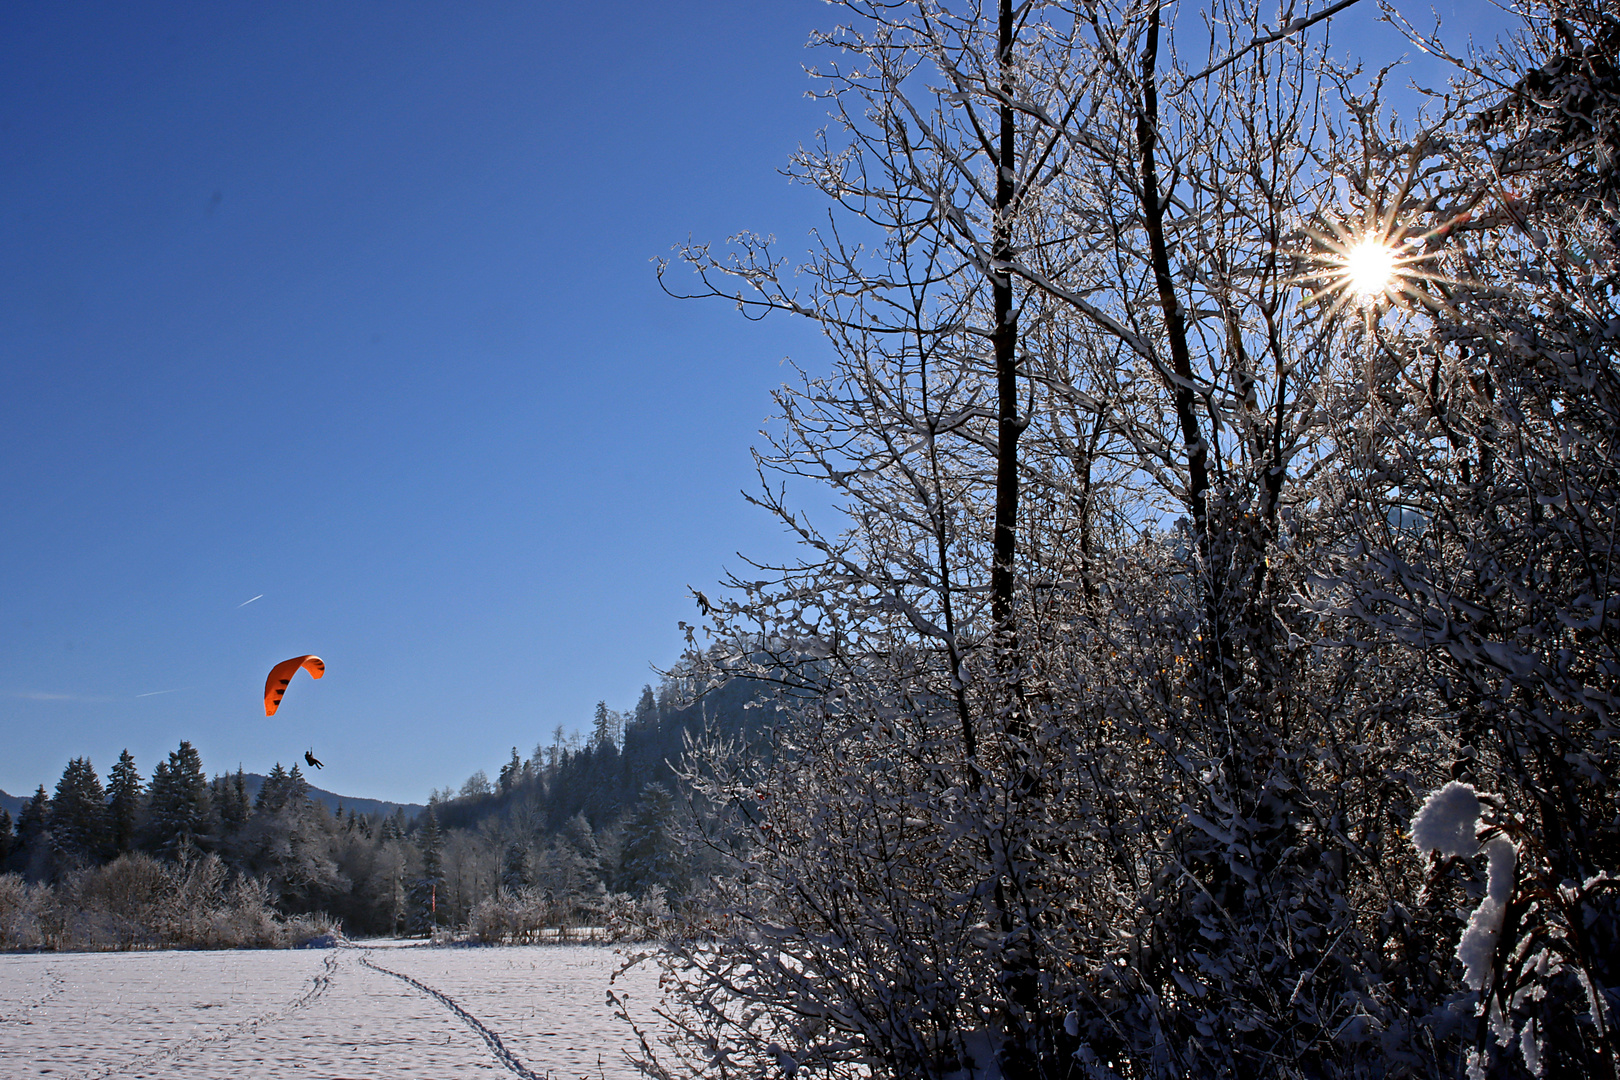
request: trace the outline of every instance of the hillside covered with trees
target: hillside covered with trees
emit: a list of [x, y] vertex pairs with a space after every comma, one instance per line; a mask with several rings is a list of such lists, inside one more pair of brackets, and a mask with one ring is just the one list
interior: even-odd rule
[[[677, 802], [691, 802], [670, 764], [681, 758], [688, 740], [705, 733], [736, 739], [761, 725], [758, 695], [741, 682], [689, 703], [666, 681], [658, 695], [648, 686], [627, 715], [599, 703], [588, 739], [558, 729], [525, 758], [515, 747], [493, 782], [481, 770], [456, 789], [434, 792], [425, 811], [409, 821], [402, 807], [389, 814], [330, 808], [314, 798], [299, 766], [276, 765], [255, 792], [243, 773], [208, 775], [195, 747], [184, 741], [144, 778], [127, 750], [103, 780], [86, 757], [71, 760], [51, 793], [42, 784], [15, 819], [0, 811], [0, 947], [126, 947], [142, 944], [209, 943], [126, 923], [92, 926], [74, 915], [116, 908], [119, 888], [180, 891], [179, 881], [202, 874], [214, 884], [189, 894], [193, 902], [226, 911], [243, 896], [254, 897], [255, 920], [312, 915], [316, 927], [334, 920], [350, 935], [424, 934], [437, 927], [466, 929], [499, 940], [664, 911], [692, 894], [695, 865], [676, 839]], [[282, 935], [226, 943], [276, 943]]]

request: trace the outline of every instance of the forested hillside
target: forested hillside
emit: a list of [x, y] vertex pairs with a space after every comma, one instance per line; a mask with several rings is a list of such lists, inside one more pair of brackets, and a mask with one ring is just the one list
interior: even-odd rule
[[[614, 912], [657, 911], [690, 895], [694, 864], [674, 836], [675, 807], [690, 800], [673, 768], [688, 739], [703, 733], [744, 739], [768, 714], [745, 683], [719, 687], [692, 704], [667, 680], [658, 694], [648, 685], [634, 709], [624, 714], [599, 703], [587, 738], [558, 729], [526, 757], [513, 747], [493, 782], [480, 770], [459, 787], [435, 792], [421, 814], [365, 812], [366, 806], [334, 807], [316, 796], [297, 763], [255, 780], [242, 772], [209, 776], [194, 746], [184, 741], [145, 778], [127, 750], [103, 781], [87, 758], [70, 760], [52, 793], [41, 785], [15, 818], [0, 809], [0, 863], [15, 885], [0, 892], [0, 946], [45, 943], [30, 937], [25, 885], [33, 888], [35, 908], [49, 892], [60, 904], [118, 887], [134, 865], [149, 879], [152, 859], [166, 865], [201, 864], [262, 891], [277, 913], [334, 917], [349, 934], [424, 933], [434, 927], [467, 927], [491, 937], [525, 937], [541, 929], [601, 923]], [[127, 927], [112, 941], [85, 941], [80, 944], [129, 944]]]

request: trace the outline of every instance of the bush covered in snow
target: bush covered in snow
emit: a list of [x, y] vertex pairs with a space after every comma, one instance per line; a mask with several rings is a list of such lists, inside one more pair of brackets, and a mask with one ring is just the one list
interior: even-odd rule
[[124, 855], [103, 866], [79, 870], [54, 885], [25, 883], [18, 874], [0, 875], [0, 949], [123, 950], [139, 948], [288, 948], [335, 930], [335, 923], [317, 916], [284, 917], [275, 911], [263, 885], [251, 878], [228, 872], [216, 855], [186, 855], [174, 862], [164, 862], [139, 853]]
[[[1326, 22], [1374, 18], [1389, 5], [1213, 3], [840, 3], [815, 80], [836, 121], [789, 169], [828, 200], [834, 220], [797, 267], [764, 235], [680, 250], [698, 295], [815, 320], [832, 354], [781, 389], [754, 499], [802, 543], [799, 558], [740, 570], [691, 642], [687, 671], [720, 685], [741, 675], [778, 688], [781, 719], [764, 756], [713, 739], [687, 760], [694, 809], [683, 843], [730, 867], [668, 941], [666, 1014], [682, 1036], [646, 1046], [649, 1068], [709, 1075], [960, 1078], [1614, 1076], [1620, 1073], [1620, 816], [1620, 365], [1620, 20], [1612, 3], [1560, 0], [1524, 5], [1524, 35], [1495, 53], [1446, 54], [1456, 78], [1406, 124], [1391, 107], [1380, 57], [1351, 70], [1335, 65]], [[835, 508], [808, 516], [788, 500], [805, 479], [825, 485]], [[1360, 276], [1369, 251], [1386, 276]]]

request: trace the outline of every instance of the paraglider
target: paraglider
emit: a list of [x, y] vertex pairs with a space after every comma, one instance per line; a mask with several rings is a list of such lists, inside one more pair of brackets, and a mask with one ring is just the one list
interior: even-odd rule
[[276, 665], [271, 670], [266, 680], [264, 700], [266, 717], [274, 715], [291, 680], [300, 667], [309, 672], [313, 678], [319, 679], [324, 675], [325, 665], [321, 659], [312, 655], [305, 655], [291, 658]]
[[307, 764], [314, 768], [320, 769], [324, 767], [321, 761], [314, 757], [312, 752], [312, 748], [306, 750], [304, 755]]

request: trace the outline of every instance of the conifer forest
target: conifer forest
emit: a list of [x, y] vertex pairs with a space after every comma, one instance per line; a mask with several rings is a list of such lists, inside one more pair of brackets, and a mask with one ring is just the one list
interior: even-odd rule
[[[796, 559], [743, 563], [704, 595], [671, 673], [626, 716], [601, 707], [588, 741], [555, 740], [433, 800], [417, 820], [327, 813], [296, 768], [274, 773], [251, 800], [240, 775], [208, 778], [187, 743], [145, 778], [125, 759], [102, 781], [80, 758], [12, 829], [0, 918], [54, 889], [60, 934], [116, 939], [120, 924], [71, 925], [118, 878], [213, 874], [216, 908], [340, 923], [349, 934], [424, 933], [435, 923], [492, 941], [528, 940], [545, 927], [624, 925], [664, 976], [657, 1020], [628, 1010], [650, 1076], [870, 1078], [1620, 1077], [1620, 472], [1620, 8], [1610, 0], [1534, 0], [1511, 40], [1475, 45], [1375, 0], [1304, 4], [1227, 0], [833, 0], [806, 65], [829, 120], [784, 167], [827, 211], [808, 252], [757, 233], [682, 244], [657, 270], [666, 292], [766, 320], [809, 320], [826, 344], [777, 390], [748, 499], [796, 540]], [[1420, 85], [1381, 56], [1349, 57], [1331, 31], [1348, 19], [1386, 19], [1430, 65]]]

